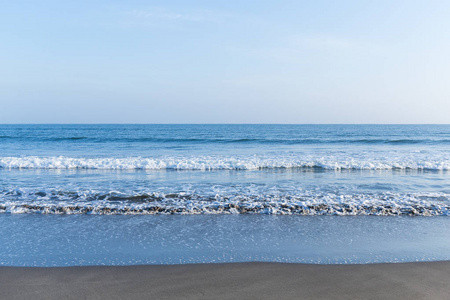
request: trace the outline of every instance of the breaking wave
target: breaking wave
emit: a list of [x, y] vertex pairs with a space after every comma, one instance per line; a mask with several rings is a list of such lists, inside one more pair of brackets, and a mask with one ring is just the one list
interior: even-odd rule
[[76, 158], [60, 156], [50, 157], [27, 156], [23, 157], [0, 157], [0, 169], [93, 169], [116, 170], [231, 170], [247, 170], [270, 169], [291, 169], [298, 168], [302, 169], [351, 170], [450, 170], [450, 159], [444, 156], [428, 157], [419, 156], [414, 157], [407, 153], [400, 157], [388, 158], [380, 156], [355, 158], [348, 156], [334, 157], [304, 155], [304, 157], [296, 156], [279, 156], [217, 157], [213, 156], [148, 158], [138, 157], [116, 158], [109, 157], [101, 158]]
[[442, 193], [406, 193], [350, 194], [343, 195], [328, 193], [317, 193], [312, 191], [294, 195], [266, 195], [216, 194], [204, 195], [184, 193], [136, 193], [128, 194], [115, 191], [104, 193], [90, 191], [29, 190], [1, 190], [0, 197], [0, 213], [75, 214], [86, 214], [109, 215], [123, 214], [128, 215], [183, 214], [262, 214], [285, 215], [371, 215], [396, 216], [400, 215], [417, 216], [450, 216], [450, 194]]

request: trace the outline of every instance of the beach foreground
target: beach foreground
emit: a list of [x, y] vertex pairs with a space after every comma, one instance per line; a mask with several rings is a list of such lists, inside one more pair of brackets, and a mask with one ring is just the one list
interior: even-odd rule
[[346, 265], [324, 265], [261, 263], [202, 264], [182, 265], [110, 266], [46, 268], [0, 267], [0, 299], [7, 299], [301, 299], [447, 299], [450, 294], [450, 261], [432, 262], [388, 264]]

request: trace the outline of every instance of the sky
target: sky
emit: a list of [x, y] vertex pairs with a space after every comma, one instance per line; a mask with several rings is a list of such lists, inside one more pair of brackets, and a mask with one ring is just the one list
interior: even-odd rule
[[134, 1], [60, 1], [0, 1], [0, 123], [300, 123], [400, 123], [450, 123], [450, 1], [383, 1], [322, 1], [242, 1]]

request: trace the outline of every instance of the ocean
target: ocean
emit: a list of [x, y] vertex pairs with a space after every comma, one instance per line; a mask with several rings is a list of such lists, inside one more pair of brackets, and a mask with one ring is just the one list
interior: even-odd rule
[[0, 265], [32, 266], [162, 264], [211, 262], [266, 261], [316, 263], [361, 263], [439, 260], [450, 259], [450, 234], [445, 230], [450, 224], [450, 125], [0, 125], [0, 225], [3, 232], [0, 238]]

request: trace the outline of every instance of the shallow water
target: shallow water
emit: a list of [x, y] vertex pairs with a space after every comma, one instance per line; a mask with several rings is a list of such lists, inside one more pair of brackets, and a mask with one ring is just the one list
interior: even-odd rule
[[18, 215], [2, 214], [0, 218], [0, 226], [5, 234], [0, 235], [0, 265], [15, 266], [46, 266], [170, 264], [235, 262], [256, 261], [325, 264], [400, 262], [450, 260], [450, 219], [446, 217], [377, 217], [365, 216], [347, 217], [325, 216], [209, 215], [118, 216], [58, 215]]

